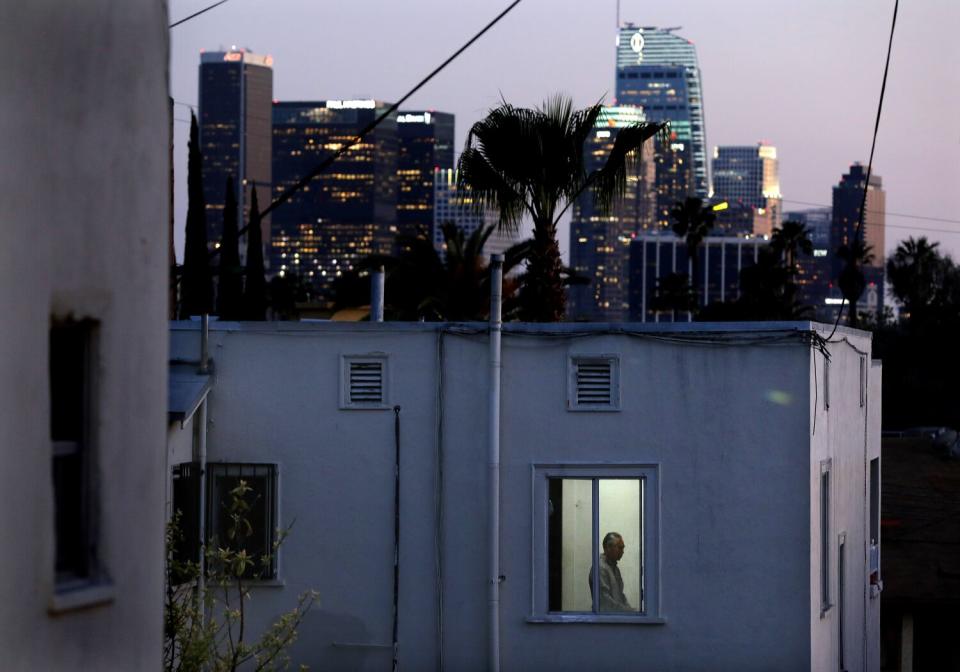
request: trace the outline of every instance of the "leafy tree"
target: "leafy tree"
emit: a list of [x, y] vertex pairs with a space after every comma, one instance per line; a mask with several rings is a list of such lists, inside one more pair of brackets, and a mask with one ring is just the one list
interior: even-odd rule
[[223, 230], [220, 249], [220, 259], [217, 304], [217, 312], [222, 320], [238, 320], [242, 318], [243, 269], [240, 262], [237, 214], [237, 204], [233, 186], [234, 178], [227, 175], [225, 203], [223, 214]]
[[712, 209], [709, 205], [705, 205], [701, 198], [693, 197], [688, 197], [682, 202], [677, 202], [670, 212], [670, 216], [674, 220], [671, 228], [677, 236], [685, 239], [686, 245], [692, 268], [691, 275], [694, 286], [694, 296], [696, 296], [697, 277], [700, 247], [714, 225], [716, 216]]
[[298, 626], [318, 596], [312, 589], [300, 595], [294, 608], [282, 615], [255, 640], [250, 637], [246, 623], [246, 609], [251, 597], [248, 581], [251, 567], [271, 566], [290, 529], [280, 530], [271, 550], [259, 557], [246, 553], [245, 542], [253, 532], [249, 519], [252, 489], [243, 479], [230, 492], [230, 501], [227, 505], [228, 521], [227, 538], [213, 540], [205, 549], [205, 571], [201, 582], [201, 566], [193, 559], [179, 559], [177, 549], [182, 536], [180, 529], [180, 512], [175, 512], [166, 532], [166, 585], [163, 668], [165, 672], [234, 672], [239, 669], [260, 671], [286, 669], [289, 663], [288, 647], [296, 640]]
[[487, 117], [473, 125], [458, 163], [460, 187], [472, 190], [478, 208], [495, 207], [500, 214], [499, 227], [516, 230], [526, 215], [533, 220], [533, 239], [528, 256], [526, 277], [519, 294], [519, 318], [525, 321], [551, 322], [564, 319], [566, 306], [564, 275], [556, 233], [558, 220], [582, 192], [590, 188], [600, 211], [607, 211], [625, 191], [628, 166], [633, 155], [640, 150], [644, 142], [665, 128], [665, 124], [646, 122], [619, 130], [611, 153], [600, 169], [587, 173], [584, 160], [584, 143], [593, 131], [601, 109], [600, 104], [574, 112], [570, 98], [556, 95], [535, 109], [519, 108], [505, 103], [490, 111]]
[[213, 307], [212, 286], [207, 243], [207, 229], [202, 179], [202, 159], [198, 136], [198, 128], [196, 116], [191, 112], [191, 123], [188, 159], [188, 208], [185, 235], [184, 263], [182, 268], [180, 318], [186, 319], [193, 315], [209, 314]]
[[654, 311], [661, 312], [669, 312], [672, 317], [672, 321], [676, 323], [679, 312], [693, 312], [697, 309], [695, 292], [690, 285], [688, 274], [670, 273], [658, 279], [655, 295], [651, 306]]
[[247, 229], [247, 244], [246, 277], [243, 296], [243, 315], [245, 319], [253, 321], [261, 321], [266, 318], [267, 298], [260, 212], [258, 206], [256, 183], [251, 188], [251, 200], [249, 220], [249, 225]]
[[865, 245], [861, 239], [855, 239], [848, 245], [842, 245], [837, 251], [837, 257], [845, 263], [838, 278], [838, 284], [841, 292], [849, 305], [849, 325], [855, 328], [859, 326], [857, 303], [866, 287], [866, 281], [862, 266], [872, 264], [874, 256], [870, 245]]

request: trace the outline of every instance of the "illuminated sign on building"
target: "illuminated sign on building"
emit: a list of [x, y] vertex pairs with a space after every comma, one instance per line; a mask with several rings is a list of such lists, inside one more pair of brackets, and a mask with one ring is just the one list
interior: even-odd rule
[[642, 63], [643, 59], [643, 53], [642, 53], [645, 43], [645, 41], [641, 30], [639, 30], [631, 36], [630, 43], [630, 47], [637, 55], [637, 63]]
[[432, 115], [428, 112], [421, 114], [402, 114], [397, 117], [397, 123], [421, 123], [428, 124], [432, 123]]
[[328, 109], [374, 109], [376, 106], [376, 100], [329, 100], [325, 102]]

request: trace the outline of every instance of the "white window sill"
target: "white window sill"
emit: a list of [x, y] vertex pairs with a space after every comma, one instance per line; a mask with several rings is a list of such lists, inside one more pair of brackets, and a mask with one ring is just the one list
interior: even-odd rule
[[608, 624], [639, 625], [665, 625], [667, 622], [665, 618], [645, 615], [628, 615], [573, 614], [549, 614], [527, 617], [526, 622], [533, 624]]
[[91, 608], [112, 603], [116, 596], [115, 586], [110, 582], [89, 584], [68, 588], [62, 588], [54, 593], [51, 597], [47, 613], [54, 614], [60, 614], [72, 611]]

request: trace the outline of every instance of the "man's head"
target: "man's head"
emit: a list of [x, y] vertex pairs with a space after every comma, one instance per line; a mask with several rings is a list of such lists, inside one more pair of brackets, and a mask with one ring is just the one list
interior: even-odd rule
[[616, 532], [610, 532], [605, 535], [602, 543], [603, 549], [603, 553], [609, 562], [617, 562], [623, 557], [625, 545], [622, 536]]

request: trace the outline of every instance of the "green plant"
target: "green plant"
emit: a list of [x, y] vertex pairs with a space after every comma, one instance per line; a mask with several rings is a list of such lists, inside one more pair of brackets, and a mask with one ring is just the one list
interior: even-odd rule
[[290, 527], [279, 530], [270, 552], [257, 557], [246, 552], [244, 542], [254, 531], [248, 519], [252, 489], [243, 479], [231, 490], [227, 511], [229, 523], [225, 540], [212, 539], [204, 549], [204, 567], [200, 566], [199, 558], [182, 558], [178, 550], [183, 540], [180, 511], [175, 512], [166, 529], [166, 586], [163, 663], [165, 672], [233, 672], [241, 668], [260, 672], [287, 668], [290, 662], [288, 650], [297, 637], [297, 629], [318, 596], [313, 590], [298, 595], [296, 606], [280, 617], [255, 639], [250, 638], [246, 621], [247, 604], [251, 598], [248, 571], [252, 565], [270, 566], [277, 552], [289, 533]]

